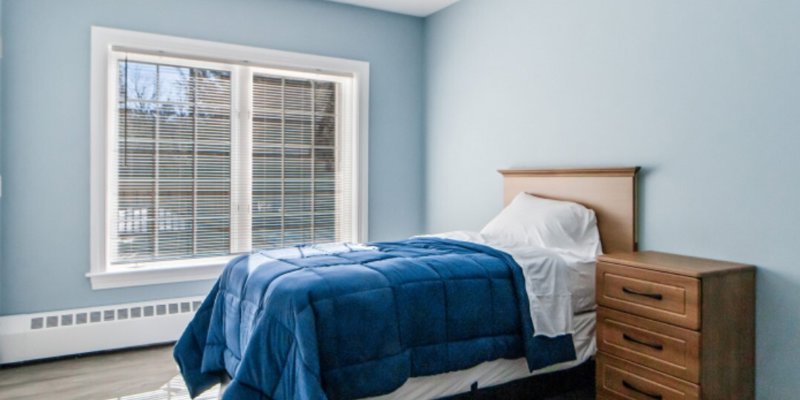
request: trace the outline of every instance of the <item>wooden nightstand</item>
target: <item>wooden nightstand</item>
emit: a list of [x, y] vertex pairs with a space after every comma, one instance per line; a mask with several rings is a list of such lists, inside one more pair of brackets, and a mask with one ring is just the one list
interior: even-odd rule
[[754, 266], [655, 252], [632, 252], [599, 256], [597, 264], [597, 372], [597, 399], [665, 400], [692, 399], [749, 400], [754, 398], [754, 346], [755, 270]]

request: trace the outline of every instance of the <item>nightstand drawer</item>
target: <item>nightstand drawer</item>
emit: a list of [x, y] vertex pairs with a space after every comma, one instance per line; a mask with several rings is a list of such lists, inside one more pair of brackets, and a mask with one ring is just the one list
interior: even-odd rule
[[698, 400], [700, 396], [700, 391], [698, 386], [617, 358], [598, 353], [597, 358], [597, 393], [600, 398], [635, 400]]
[[650, 270], [617, 265], [604, 262], [597, 262], [597, 278], [598, 304], [625, 311], [648, 318], [673, 324], [696, 330], [700, 329], [700, 281], [696, 278], [659, 272]]
[[616, 311], [600, 306], [597, 311], [597, 334], [599, 350], [626, 360], [635, 362], [662, 372], [696, 383], [700, 383], [700, 333]]

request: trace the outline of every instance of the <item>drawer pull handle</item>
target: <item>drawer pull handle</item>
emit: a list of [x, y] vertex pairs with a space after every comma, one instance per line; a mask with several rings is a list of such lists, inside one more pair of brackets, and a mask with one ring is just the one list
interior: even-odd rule
[[662, 344], [652, 343], [640, 340], [632, 337], [627, 334], [623, 334], [623, 339], [632, 342], [652, 348], [660, 351], [664, 349]]
[[630, 289], [626, 287], [622, 287], [622, 291], [627, 294], [645, 297], [651, 298], [659, 301], [663, 299], [663, 295], [662, 294], [654, 293], [646, 293], [640, 292]]
[[644, 391], [638, 388], [624, 380], [623, 379], [622, 383], [625, 388], [632, 391], [636, 392], [653, 399], [656, 400], [662, 400], [663, 396], [659, 394], [655, 394]]

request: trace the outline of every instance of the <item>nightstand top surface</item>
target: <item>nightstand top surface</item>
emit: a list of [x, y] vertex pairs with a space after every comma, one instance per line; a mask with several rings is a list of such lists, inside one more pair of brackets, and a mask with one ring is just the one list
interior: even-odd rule
[[723, 261], [688, 256], [652, 251], [615, 253], [598, 256], [598, 260], [604, 262], [654, 270], [681, 275], [700, 277], [700, 276], [738, 272], [745, 270], [755, 270], [754, 266], [745, 264]]

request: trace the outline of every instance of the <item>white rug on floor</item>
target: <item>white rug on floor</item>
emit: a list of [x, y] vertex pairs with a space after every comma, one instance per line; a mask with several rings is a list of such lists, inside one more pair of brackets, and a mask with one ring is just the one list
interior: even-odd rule
[[[159, 389], [152, 391], [123, 396], [114, 398], [107, 400], [191, 400], [190, 395], [185, 383], [180, 375], [177, 375]], [[219, 400], [220, 385], [215, 385], [195, 398], [195, 400]]]

